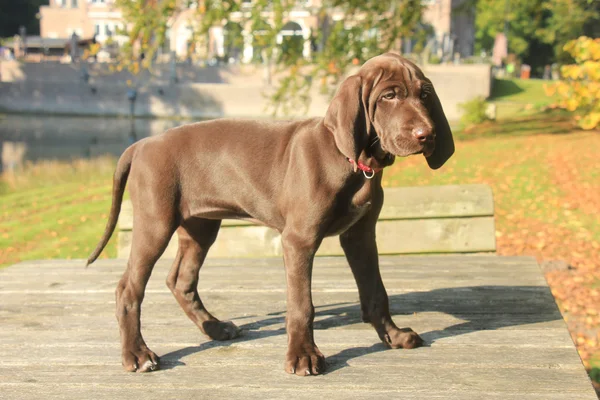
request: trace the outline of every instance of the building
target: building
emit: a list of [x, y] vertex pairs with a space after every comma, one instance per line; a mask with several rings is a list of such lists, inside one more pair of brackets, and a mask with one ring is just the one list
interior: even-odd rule
[[71, 36], [74, 33], [83, 38], [88, 38], [93, 37], [93, 26], [90, 22], [87, 12], [87, 2], [84, 0], [50, 0], [49, 5], [40, 7], [40, 36], [44, 38], [68, 40]]
[[43, 38], [70, 38], [73, 33], [77, 34], [80, 38], [89, 39], [95, 37], [98, 42], [103, 43], [110, 37], [114, 36], [117, 29], [123, 26], [123, 21], [121, 12], [115, 6], [113, 0], [50, 0], [49, 5], [40, 7], [40, 33]]
[[[252, 6], [252, 0], [242, 0], [242, 11], [233, 14], [230, 22], [225, 25], [212, 27], [205, 41], [205, 48], [199, 49], [192, 41], [192, 35], [198, 18], [195, 4], [172, 18], [167, 34], [167, 42], [162, 53], [174, 52], [180, 59], [188, 58], [191, 53], [198, 53], [207, 58], [217, 58], [230, 61], [252, 62], [261, 59], [261, 29], [253, 29], [249, 24], [242, 26], [244, 14], [248, 12]], [[50, 5], [40, 7], [41, 38], [68, 38], [74, 33], [84, 39], [95, 37], [96, 42], [104, 43], [111, 37], [119, 43], [127, 39], [114, 34], [124, 24], [122, 13], [116, 7], [113, 0], [50, 0]], [[435, 50], [441, 56], [451, 57], [456, 51], [462, 56], [469, 56], [473, 54], [474, 34], [474, 9], [467, 0], [422, 0], [425, 6], [423, 21], [431, 25], [435, 33]], [[307, 58], [315, 45], [310, 40], [312, 32], [320, 27], [316, 12], [321, 6], [323, 0], [299, 0], [288, 16], [288, 20], [276, 39], [283, 46], [295, 46]], [[265, 13], [263, 27], [272, 26], [272, 15]], [[333, 20], [340, 19], [333, 13]]]
[[[210, 29], [207, 40], [206, 49], [200, 49], [200, 52], [205, 52], [208, 58], [218, 58], [231, 61], [252, 62], [260, 59], [261, 55], [260, 37], [262, 34], [261, 29], [252, 29], [250, 22], [243, 26], [244, 14], [249, 12], [252, 5], [251, 0], [243, 0], [242, 5], [242, 11], [231, 14], [231, 21], [222, 26], [215, 26]], [[320, 0], [300, 0], [290, 12], [286, 22], [277, 38], [277, 42], [283, 45], [287, 43], [296, 43], [300, 47], [299, 51], [306, 57], [310, 56], [311, 46], [310, 39], [312, 31], [317, 28], [317, 19], [315, 11], [321, 4]], [[192, 38], [193, 27], [197, 20], [197, 12], [193, 5], [192, 8], [181, 13], [174, 18], [168, 32], [168, 39], [170, 50], [175, 52], [178, 57], [186, 57], [191, 49], [190, 42]], [[273, 26], [272, 15], [265, 13], [262, 26], [267, 29]]]
[[473, 56], [475, 35], [475, 7], [470, 0], [423, 0], [422, 2], [425, 6], [422, 18], [423, 22], [429, 24], [433, 27], [435, 34], [435, 51], [441, 58], [444, 54], [451, 56], [457, 52], [462, 57]]

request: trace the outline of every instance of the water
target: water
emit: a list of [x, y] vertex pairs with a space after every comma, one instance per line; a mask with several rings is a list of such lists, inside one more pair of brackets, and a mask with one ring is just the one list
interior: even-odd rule
[[148, 119], [109, 118], [87, 117], [68, 117], [24, 115], [0, 115], [0, 171], [17, 168], [27, 162], [34, 162], [42, 160], [69, 160], [77, 158], [87, 158], [105, 155], [119, 156], [130, 144], [144, 137], [159, 134], [170, 128], [191, 121], [184, 121]]

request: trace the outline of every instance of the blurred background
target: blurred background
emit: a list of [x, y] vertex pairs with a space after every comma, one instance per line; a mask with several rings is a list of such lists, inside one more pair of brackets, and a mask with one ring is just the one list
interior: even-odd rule
[[[418, 63], [434, 84], [457, 139], [457, 153], [441, 171], [430, 172], [420, 157], [399, 160], [383, 174], [385, 186], [408, 186], [463, 183], [488, 183], [494, 190], [498, 255], [531, 255], [538, 259], [591, 378], [600, 383], [600, 156], [600, 1], [588, 0], [400, 0], [392, 1], [270, 0], [18, 0], [0, 0], [0, 267], [28, 259], [87, 258], [104, 227], [110, 202], [111, 177], [117, 156], [131, 143], [185, 122], [221, 117], [292, 118], [324, 115], [329, 99], [339, 82], [370, 57], [392, 50]], [[114, 237], [103, 257], [116, 257]]]

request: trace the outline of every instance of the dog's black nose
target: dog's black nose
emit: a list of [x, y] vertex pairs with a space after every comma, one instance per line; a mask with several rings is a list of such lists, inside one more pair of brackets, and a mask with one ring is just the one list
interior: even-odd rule
[[413, 132], [413, 135], [419, 142], [424, 143], [428, 141], [434, 140], [434, 136], [432, 130], [430, 129], [419, 127], [421, 128], [414, 128], [412, 134]]

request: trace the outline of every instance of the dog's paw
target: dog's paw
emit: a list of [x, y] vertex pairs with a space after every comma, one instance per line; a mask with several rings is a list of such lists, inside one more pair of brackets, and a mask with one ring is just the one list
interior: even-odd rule
[[241, 329], [236, 326], [232, 321], [226, 321], [210, 320], [202, 323], [202, 327], [205, 334], [214, 340], [221, 341], [230, 340], [240, 336]]
[[123, 367], [130, 372], [151, 372], [159, 369], [159, 357], [145, 346], [144, 347], [136, 350], [123, 350], [122, 361]]
[[299, 376], [319, 375], [325, 371], [326, 367], [325, 357], [323, 355], [316, 346], [311, 346], [312, 348], [305, 350], [296, 351], [288, 350], [285, 363], [285, 371], [290, 374], [295, 374]]
[[401, 348], [408, 349], [419, 347], [423, 345], [423, 341], [421, 337], [415, 332], [410, 328], [405, 328], [401, 329], [396, 329], [388, 331], [385, 335], [384, 340], [384, 344], [389, 347], [395, 349]]

